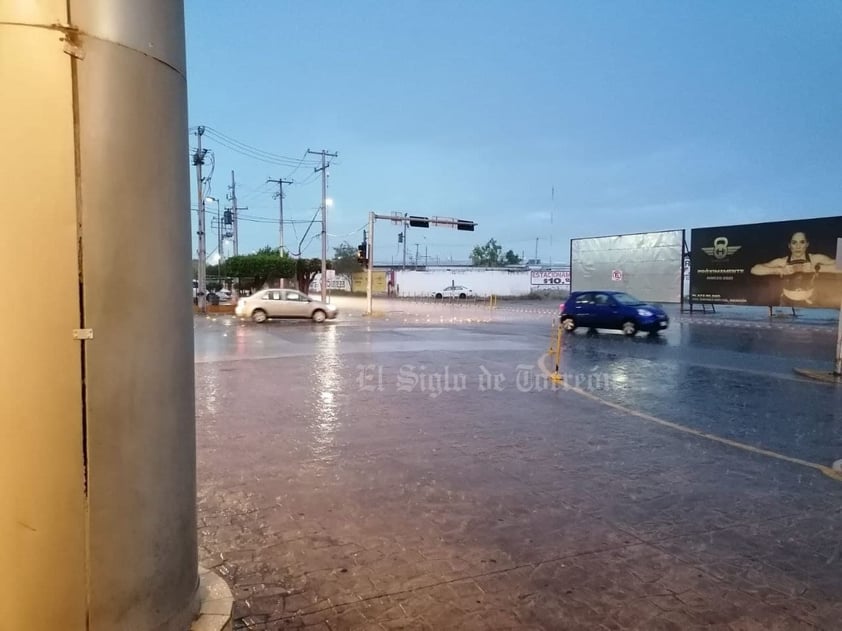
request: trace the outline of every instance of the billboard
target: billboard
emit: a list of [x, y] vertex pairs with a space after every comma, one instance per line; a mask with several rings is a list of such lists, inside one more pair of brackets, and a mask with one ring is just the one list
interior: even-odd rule
[[839, 308], [842, 297], [842, 272], [836, 266], [835, 254], [838, 238], [842, 236], [842, 216], [695, 229], [691, 230], [691, 301], [705, 303], [818, 308]]
[[595, 290], [617, 290], [627, 292], [642, 300], [653, 302], [681, 302], [682, 263], [684, 236], [684, 230], [667, 231], [575, 239], [571, 240], [571, 287], [572, 291]]
[[542, 271], [534, 270], [530, 272], [530, 285], [545, 288], [560, 288], [569, 289], [570, 285], [570, 270], [546, 271]]
[[[372, 271], [372, 293], [387, 293], [387, 273], [384, 271]], [[367, 272], [357, 272], [352, 274], [352, 288], [354, 292], [362, 293], [367, 291]]]

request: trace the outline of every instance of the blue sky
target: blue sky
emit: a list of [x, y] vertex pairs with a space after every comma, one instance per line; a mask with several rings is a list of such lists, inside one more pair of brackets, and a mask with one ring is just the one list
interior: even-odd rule
[[[470, 219], [480, 224], [474, 233], [443, 228], [409, 229], [407, 251], [443, 261], [466, 259], [472, 247], [491, 239], [529, 258], [537, 251], [542, 261], [567, 262], [570, 238], [842, 214], [842, 2], [613, 2], [385, 0], [253, 1], [187, 0], [186, 13], [190, 126], [205, 125], [261, 150], [298, 159], [309, 149], [339, 152], [330, 169], [328, 230], [331, 248], [343, 241], [359, 243], [369, 210]], [[243, 216], [276, 219], [278, 205], [265, 179], [291, 176], [296, 184], [286, 188], [285, 218], [310, 221], [320, 202], [321, 185], [309, 162], [297, 170], [244, 157], [206, 136], [204, 143], [215, 155], [212, 196], [224, 196], [234, 168]], [[278, 243], [278, 225], [270, 222], [242, 221], [240, 252]], [[397, 227], [379, 221], [376, 227], [376, 262], [400, 261]], [[286, 245], [295, 249], [307, 226], [286, 226]], [[306, 255], [319, 256], [320, 241], [307, 238]]]

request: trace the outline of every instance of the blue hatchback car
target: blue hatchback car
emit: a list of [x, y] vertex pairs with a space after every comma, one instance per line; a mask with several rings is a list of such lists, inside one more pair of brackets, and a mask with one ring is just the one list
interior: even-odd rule
[[561, 306], [560, 321], [565, 330], [571, 332], [577, 328], [622, 330], [625, 335], [633, 336], [639, 331], [654, 333], [669, 327], [669, 317], [660, 307], [645, 303], [626, 293], [615, 291], [577, 291], [571, 293], [567, 301]]

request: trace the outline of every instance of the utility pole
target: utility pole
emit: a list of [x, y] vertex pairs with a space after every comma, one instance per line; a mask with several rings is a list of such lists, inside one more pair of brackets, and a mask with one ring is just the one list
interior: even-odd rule
[[417, 271], [419, 260], [419, 246], [420, 244], [416, 242], [415, 244], [416, 248], [415, 259], [415, 268]]
[[230, 185], [231, 192], [233, 236], [233, 256], [238, 256], [238, 211], [236, 193], [236, 186], [234, 172], [232, 169], [231, 174], [231, 187]]
[[267, 182], [275, 183], [279, 185], [279, 191], [277, 195], [279, 202], [279, 241], [280, 245], [279, 252], [283, 256], [285, 247], [284, 242], [284, 227], [283, 204], [284, 195], [283, 192], [283, 185], [285, 184], [290, 185], [294, 183], [290, 180], [285, 180], [281, 178], [276, 180], [268, 179]]
[[338, 157], [338, 153], [330, 153], [325, 150], [319, 152], [315, 152], [308, 149], [306, 153], [311, 154], [321, 155], [321, 167], [314, 167], [314, 172], [321, 172], [322, 176], [322, 202], [321, 206], [322, 228], [322, 245], [320, 286], [321, 290], [321, 298], [322, 302], [326, 302], [326, 280], [327, 242], [326, 219], [327, 193], [327, 169], [330, 163], [325, 161], [327, 157]]
[[197, 305], [201, 313], [206, 313], [206, 303], [205, 299], [206, 289], [206, 253], [205, 230], [205, 201], [203, 190], [202, 168], [206, 151], [202, 149], [202, 136], [204, 132], [204, 126], [199, 126], [197, 131], [198, 143], [197, 150], [193, 157], [193, 163], [197, 170], [198, 216], [198, 272]]
[[537, 265], [538, 257], [538, 249], [539, 237], [536, 237], [535, 256], [535, 260]]
[[367, 280], [367, 313], [370, 317], [373, 312], [373, 276], [374, 254], [374, 231], [375, 213], [370, 211], [369, 215], [368, 238], [367, 255], [368, 259]]

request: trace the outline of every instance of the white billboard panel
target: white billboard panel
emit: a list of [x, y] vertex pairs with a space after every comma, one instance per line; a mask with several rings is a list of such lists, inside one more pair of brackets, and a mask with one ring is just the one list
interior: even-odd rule
[[575, 239], [571, 240], [571, 291], [604, 290], [625, 291], [642, 300], [653, 302], [681, 303], [681, 285], [683, 270], [683, 252], [684, 230], [656, 232]]

